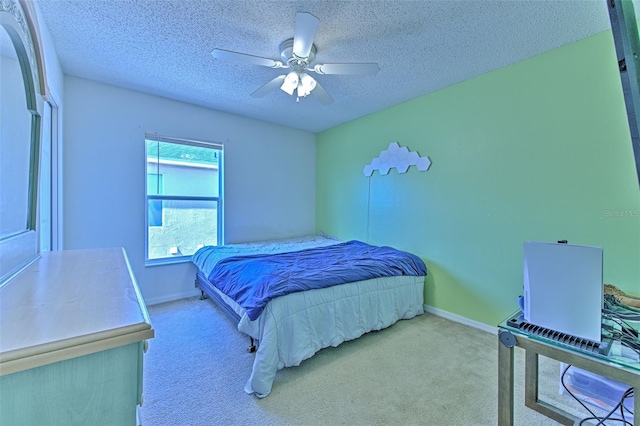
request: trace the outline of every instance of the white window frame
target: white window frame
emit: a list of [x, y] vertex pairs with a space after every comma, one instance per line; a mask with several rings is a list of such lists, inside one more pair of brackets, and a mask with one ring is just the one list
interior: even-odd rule
[[[156, 133], [146, 133], [144, 142], [145, 146], [145, 170], [144, 170], [145, 182], [145, 266], [150, 266], [189, 262], [192, 255], [186, 255], [161, 258], [149, 259], [149, 212], [148, 210], [149, 200], [178, 201], [217, 201], [217, 245], [221, 245], [224, 243], [223, 226], [224, 215], [223, 196], [224, 167], [223, 166], [224, 143], [160, 135]], [[220, 154], [218, 162], [218, 197], [202, 196], [149, 195], [147, 185], [148, 181], [147, 176], [147, 159], [146, 150], [147, 140], [205, 148], [218, 150]]]

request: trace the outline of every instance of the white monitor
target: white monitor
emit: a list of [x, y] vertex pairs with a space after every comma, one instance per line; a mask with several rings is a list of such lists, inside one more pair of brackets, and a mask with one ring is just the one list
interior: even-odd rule
[[535, 242], [526, 242], [523, 247], [524, 259], [524, 319], [529, 323], [596, 342], [601, 342], [602, 313], [603, 303], [603, 250], [599, 247], [584, 246], [559, 243]]

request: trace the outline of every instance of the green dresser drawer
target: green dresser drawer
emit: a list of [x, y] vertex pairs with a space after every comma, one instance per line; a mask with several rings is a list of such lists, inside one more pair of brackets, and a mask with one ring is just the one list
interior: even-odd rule
[[142, 386], [144, 342], [136, 342], [127, 345], [1, 376], [0, 378], [0, 426], [41, 425], [83, 425], [137, 425], [137, 406], [142, 402]]

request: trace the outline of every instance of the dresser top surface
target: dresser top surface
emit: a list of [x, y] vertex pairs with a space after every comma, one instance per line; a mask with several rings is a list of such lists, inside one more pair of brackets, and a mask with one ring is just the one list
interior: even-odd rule
[[121, 247], [107, 249], [73, 250], [42, 253], [41, 257], [0, 288], [0, 361], [4, 362], [20, 356], [31, 356], [48, 351], [57, 351], [76, 346], [138, 332], [144, 332], [152, 337], [153, 332], [147, 310], [132, 272], [125, 252]]

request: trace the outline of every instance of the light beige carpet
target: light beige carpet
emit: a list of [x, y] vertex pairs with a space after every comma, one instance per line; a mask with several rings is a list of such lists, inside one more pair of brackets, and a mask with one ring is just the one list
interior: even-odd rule
[[[245, 351], [250, 339], [237, 331], [235, 324], [211, 300], [188, 299], [149, 307], [156, 336], [150, 343], [144, 366], [144, 403], [141, 410], [143, 426], [204, 425], [497, 425], [497, 336], [429, 314], [402, 321], [387, 329], [371, 333], [337, 347], [324, 349], [298, 366], [279, 370], [271, 394], [263, 400], [246, 394], [243, 389], [250, 372], [254, 355]], [[516, 350], [516, 425], [556, 425], [553, 421], [525, 407], [523, 392], [523, 353]], [[540, 364], [541, 376], [540, 395], [566, 402], [569, 398], [560, 396], [558, 390], [559, 364], [543, 358]]]

